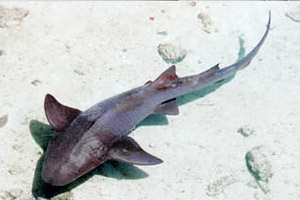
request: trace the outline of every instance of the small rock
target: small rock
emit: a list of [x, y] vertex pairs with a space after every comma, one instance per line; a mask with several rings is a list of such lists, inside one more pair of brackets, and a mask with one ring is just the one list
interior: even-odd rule
[[0, 28], [10, 28], [19, 25], [22, 20], [29, 14], [29, 11], [21, 8], [6, 8], [2, 6], [0, 6]]
[[195, 7], [196, 6], [196, 2], [194, 1], [190, 2], [189, 3], [189, 4], [191, 7]]
[[18, 144], [13, 144], [13, 146], [12, 146], [14, 150], [19, 151], [21, 148], [22, 150], [22, 145]]
[[185, 49], [183, 49], [179, 46], [175, 46], [169, 43], [165, 43], [163, 44], [159, 44], [158, 48], [158, 52], [161, 57], [162, 57], [165, 62], [174, 64], [180, 62], [185, 58], [186, 54], [187, 53]]
[[245, 157], [248, 170], [253, 175], [256, 180], [266, 182], [268, 183], [270, 179], [272, 176], [271, 165], [268, 159], [266, 154], [268, 154], [264, 148], [260, 146], [254, 148], [248, 152], [247, 153]]
[[258, 187], [266, 194], [271, 191], [270, 190], [268, 185], [270, 180], [273, 175], [272, 171], [272, 167], [269, 159], [271, 155], [273, 155], [274, 154], [267, 149], [267, 148], [260, 146], [252, 149], [248, 152], [247, 153], [245, 157], [246, 161], [246, 165], [250, 173], [254, 178], [256, 182]]
[[244, 125], [240, 127], [237, 132], [246, 137], [248, 137], [254, 133], [254, 129], [250, 126], [248, 125]]
[[200, 19], [203, 26], [203, 30], [209, 33], [211, 32], [210, 28], [212, 24], [211, 17], [207, 14], [200, 12], [202, 13], [199, 13], [197, 17], [199, 18], [197, 19]]
[[8, 119], [8, 115], [7, 114], [1, 117], [0, 118], [0, 127], [2, 127], [7, 123]]

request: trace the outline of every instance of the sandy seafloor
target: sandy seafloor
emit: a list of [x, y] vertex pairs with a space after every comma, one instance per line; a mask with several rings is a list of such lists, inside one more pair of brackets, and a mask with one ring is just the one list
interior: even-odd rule
[[[25, 200], [38, 198], [69, 199], [138, 200], [167, 199], [172, 200], [211, 199], [233, 200], [237, 199], [250, 200], [254, 199], [291, 200], [300, 200], [300, 105], [300, 36], [300, 2], [199, 2], [195, 4], [186, 2], [30, 2], [0, 2], [2, 8], [0, 31], [0, 117], [7, 115], [7, 124], [4, 116], [1, 120], [0, 135], [0, 199], [18, 199]], [[157, 50], [159, 44], [166, 43], [179, 46], [187, 52], [185, 58], [177, 64], [177, 75], [182, 76], [198, 73], [218, 63], [223, 67], [236, 61], [239, 53], [247, 52], [255, 46], [264, 33], [268, 17], [268, 10], [272, 10], [272, 21], [270, 33], [264, 45], [252, 63], [228, 82], [218, 87], [214, 87], [179, 98], [180, 115], [164, 117], [151, 116], [130, 134], [145, 150], [165, 160], [162, 164], [155, 166], [133, 166], [115, 163], [106, 163], [75, 183], [63, 188], [51, 188], [42, 183], [40, 176], [43, 150], [47, 136], [52, 134], [44, 114], [43, 103], [45, 94], [50, 93], [66, 104], [83, 110], [104, 99], [154, 79], [170, 65], [162, 59]], [[252, 158], [253, 169], [246, 165], [246, 153]], [[244, 136], [237, 131], [244, 126], [248, 127]], [[14, 11], [13, 7], [21, 8]]]

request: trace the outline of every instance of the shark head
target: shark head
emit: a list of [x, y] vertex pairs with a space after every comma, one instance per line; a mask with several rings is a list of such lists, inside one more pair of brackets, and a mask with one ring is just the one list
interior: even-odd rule
[[44, 104], [46, 116], [51, 126], [55, 131], [55, 135], [48, 145], [42, 170], [42, 179], [47, 183], [56, 186], [63, 186], [70, 183], [79, 177], [89, 172], [107, 160], [114, 160], [129, 164], [144, 165], [152, 165], [161, 163], [161, 160], [143, 150], [134, 139], [125, 135], [123, 136], [115, 136], [112, 132], [102, 131], [99, 129], [95, 129], [86, 117], [87, 114], [77, 109], [66, 106], [60, 103], [51, 95], [47, 94], [45, 98], [45, 102]]
[[[79, 177], [85, 174], [98, 166], [102, 163], [106, 161], [108, 153], [107, 148], [101, 144], [97, 144], [94, 142], [89, 145], [83, 145], [80, 142], [69, 148], [65, 148], [58, 145], [55, 137], [48, 147], [43, 165], [42, 172], [42, 177], [44, 181], [52, 185], [57, 186], [63, 186], [70, 183]], [[61, 137], [57, 137], [59, 141]], [[68, 143], [60, 143], [64, 145]]]

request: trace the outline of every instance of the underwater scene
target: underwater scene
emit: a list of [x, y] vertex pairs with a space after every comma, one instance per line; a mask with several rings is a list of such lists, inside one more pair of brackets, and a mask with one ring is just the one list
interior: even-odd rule
[[300, 51], [300, 38], [297, 34], [300, 30], [300, 2], [246, 2], [228, 1], [220, 2], [200, 1], [156, 2], [88, 1], [84, 2], [65, 1], [61, 2], [0, 2], [0, 151], [0, 200], [20, 199], [87, 200], [101, 199], [108, 200], [146, 200], [159, 199], [172, 200], [255, 199], [260, 200], [279, 199], [300, 200], [300, 145], [299, 125], [300, 117], [300, 69], [299, 65]]

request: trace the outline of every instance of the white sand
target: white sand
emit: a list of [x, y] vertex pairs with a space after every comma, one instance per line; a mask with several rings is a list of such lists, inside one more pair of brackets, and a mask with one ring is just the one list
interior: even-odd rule
[[[51, 93], [64, 103], [83, 110], [97, 102], [116, 94], [140, 85], [156, 77], [170, 65], [162, 60], [157, 51], [157, 45], [166, 42], [181, 46], [188, 52], [183, 61], [177, 64], [177, 72], [179, 76], [194, 74], [204, 70], [220, 62], [222, 67], [236, 61], [239, 50], [239, 37], [243, 37], [246, 53], [255, 46], [263, 34], [268, 17], [268, 10], [272, 11], [271, 31], [263, 47], [249, 67], [238, 73], [233, 80], [205, 96], [180, 106], [180, 115], [168, 117], [168, 125], [139, 126], [131, 135], [147, 151], [163, 159], [164, 163], [158, 166], [138, 167], [150, 176], [143, 178], [135, 178], [138, 170], [131, 168], [123, 170], [113, 170], [111, 165], [107, 165], [108, 170], [96, 175], [53, 198], [58, 199], [148, 200], [157, 199], [184, 200], [199, 199], [248, 200], [253, 199], [296, 200], [300, 199], [300, 131], [300, 95], [300, 51], [299, 22], [300, 2], [200, 2], [194, 7], [187, 2], [139, 2], [55, 2], [17, 3], [3, 2], [0, 5], [5, 8], [17, 7], [30, 11], [23, 20], [13, 19], [0, 29], [0, 49], [3, 53], [0, 57], [0, 117], [8, 113], [8, 121], [0, 130], [0, 199], [34, 199], [32, 192], [33, 184], [36, 196], [41, 195], [39, 182], [33, 180], [38, 161], [43, 151], [33, 138], [29, 125], [38, 121], [47, 124], [43, 109], [43, 101], [45, 93]], [[261, 181], [257, 182], [246, 167], [245, 154], [257, 146], [261, 146], [263, 161], [272, 167], [268, 183]], [[246, 125], [255, 132], [247, 138], [237, 132], [242, 125]], [[207, 17], [203, 22], [197, 17], [199, 13]], [[181, 102], [191, 99], [191, 95], [181, 98]], [[112, 170], [111, 175], [103, 175]]]

